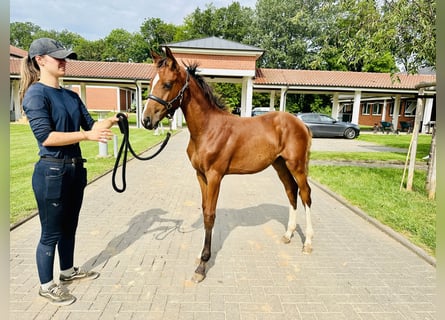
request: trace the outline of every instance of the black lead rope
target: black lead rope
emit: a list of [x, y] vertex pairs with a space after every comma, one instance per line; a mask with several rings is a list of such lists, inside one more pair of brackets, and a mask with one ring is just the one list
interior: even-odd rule
[[[116, 116], [120, 119], [118, 123], [120, 130], [123, 135], [123, 139], [118, 152], [113, 171], [112, 178], [112, 185], [115, 191], [121, 193], [125, 191], [126, 187], [126, 166], [128, 150], [129, 149], [131, 153], [136, 159], [143, 160], [149, 160], [153, 158], [159, 154], [163, 150], [167, 143], [171, 135], [168, 131], [167, 135], [159, 149], [153, 154], [147, 157], [141, 157], [136, 154], [131, 146], [129, 139], [129, 127], [128, 120], [126, 115], [122, 113], [118, 113]], [[120, 159], [122, 155], [124, 149], [123, 157], [122, 170], [122, 188], [117, 187], [115, 180], [116, 173], [119, 165]]]

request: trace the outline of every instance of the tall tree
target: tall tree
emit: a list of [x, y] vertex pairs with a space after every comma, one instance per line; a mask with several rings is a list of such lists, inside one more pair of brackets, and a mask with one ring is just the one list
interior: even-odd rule
[[241, 6], [239, 2], [235, 1], [226, 7], [217, 8], [212, 4], [208, 4], [202, 11], [199, 7], [184, 19], [184, 35], [188, 38], [183, 40], [200, 38], [213, 36], [220, 37], [225, 39], [242, 43], [246, 43], [246, 40], [252, 31], [252, 24], [254, 12], [250, 7]]
[[178, 31], [177, 27], [175, 25], [166, 23], [159, 18], [149, 18], [144, 21], [140, 28], [140, 33], [143, 39], [147, 44], [149, 50], [159, 50], [160, 45], [168, 43], [173, 42]]
[[421, 67], [430, 67], [435, 68], [436, 64], [436, 0], [385, 0], [383, 8], [387, 33], [391, 33], [392, 37], [388, 39], [398, 63], [403, 66], [404, 71], [411, 73], [416, 73]]
[[110, 33], [104, 40], [105, 44], [105, 49], [102, 53], [101, 60], [115, 62], [127, 62], [131, 61], [129, 50], [131, 47], [133, 36], [131, 33], [123, 29], [113, 29]]
[[254, 21], [253, 26], [254, 33], [252, 37], [251, 44], [265, 49], [266, 53], [261, 57], [260, 66], [272, 68], [287, 68], [289, 69], [302, 68], [305, 55], [307, 51], [306, 32], [302, 26], [293, 22], [294, 18], [304, 0], [287, 1], [289, 0], [258, 0], [256, 6]]
[[101, 61], [102, 59], [102, 54], [105, 50], [105, 41], [102, 39], [92, 41], [84, 40], [86, 39], [81, 39], [78, 43], [75, 48], [74, 48], [78, 56], [79, 61], [80, 60], [91, 61]]
[[383, 20], [377, 4], [377, 0], [325, 0], [319, 2], [318, 12], [314, 16], [314, 27], [319, 31], [314, 36], [313, 47], [314, 57], [308, 67], [315, 69], [384, 72], [390, 72], [395, 70], [395, 60], [391, 53], [388, 37], [383, 28]]
[[22, 49], [27, 50], [34, 39], [35, 34], [42, 30], [40, 27], [30, 22], [11, 22], [10, 25], [10, 44], [14, 46]]

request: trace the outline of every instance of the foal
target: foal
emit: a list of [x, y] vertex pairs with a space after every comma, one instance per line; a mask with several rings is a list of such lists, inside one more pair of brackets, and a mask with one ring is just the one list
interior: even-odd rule
[[190, 139], [187, 149], [187, 154], [196, 173], [201, 191], [205, 238], [200, 261], [192, 280], [199, 282], [205, 278], [206, 264], [211, 256], [211, 241], [221, 180], [227, 174], [250, 174], [259, 172], [272, 165], [284, 186], [289, 202], [289, 219], [287, 229], [283, 237], [285, 243], [289, 242], [296, 228], [297, 222], [297, 196], [299, 192], [306, 214], [306, 235], [302, 252], [309, 254], [312, 250], [312, 242], [313, 232], [311, 218], [311, 190], [307, 180], [309, 156], [312, 136], [309, 130], [301, 120], [287, 112], [272, 112], [252, 118], [243, 118], [230, 114], [216, 99], [207, 83], [196, 72], [196, 65], [189, 66], [185, 69], [180, 66], [168, 48], [166, 48], [166, 58], [152, 52], [152, 54], [158, 73], [152, 85], [152, 90], [144, 110], [142, 120], [144, 128], [155, 129], [165, 116], [171, 117], [178, 108], [182, 109], [190, 134]]

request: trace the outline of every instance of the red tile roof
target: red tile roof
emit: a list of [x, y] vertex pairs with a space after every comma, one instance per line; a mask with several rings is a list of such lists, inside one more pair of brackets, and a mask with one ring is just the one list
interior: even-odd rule
[[[110, 62], [82, 61], [71, 60], [67, 64], [65, 78], [75, 78], [98, 79], [115, 79], [138, 80], [152, 80], [156, 74], [156, 69], [152, 64], [144, 63], [132, 63]], [[10, 75], [20, 75], [20, 67], [21, 59], [14, 58], [10, 58]]]
[[66, 70], [66, 76], [69, 77], [90, 78], [113, 79], [124, 79], [147, 80], [153, 79], [156, 74], [156, 69], [153, 64], [143, 63], [132, 63], [110, 62], [82, 61], [72, 60], [67, 63]]
[[10, 45], [10, 56], [15, 57], [22, 58], [26, 56], [28, 54], [26, 50], [21, 49], [14, 46]]
[[356, 72], [334, 71], [302, 70], [268, 69], [257, 69], [256, 74], [255, 85], [277, 85], [300, 86], [346, 87], [361, 88], [404, 89], [415, 89], [415, 86], [421, 82], [436, 82], [436, 75], [417, 75], [397, 74], [392, 76], [388, 73], [376, 73]]

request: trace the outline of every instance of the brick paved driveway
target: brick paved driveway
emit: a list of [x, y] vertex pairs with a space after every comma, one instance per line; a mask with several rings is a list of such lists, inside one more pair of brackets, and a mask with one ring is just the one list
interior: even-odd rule
[[78, 232], [76, 263], [98, 270], [102, 275], [97, 280], [68, 285], [78, 301], [71, 306], [58, 308], [48, 304], [38, 296], [38, 281], [34, 255], [39, 233], [39, 223], [37, 217], [10, 232], [10, 319], [82, 319], [212, 319], [242, 320], [259, 319], [327, 319], [332, 320], [355, 319], [435, 319], [435, 295], [436, 269], [411, 251], [358, 216], [330, 195], [313, 185], [314, 252], [309, 256], [302, 255], [302, 231], [305, 225], [303, 210], [299, 209], [300, 228], [289, 245], [282, 244], [280, 240], [287, 223], [287, 202], [283, 190], [272, 168], [255, 175], [224, 177], [213, 240], [213, 254], [206, 279], [198, 285], [190, 281], [202, 244], [203, 236], [199, 188], [192, 168], [185, 156], [188, 133], [184, 131], [173, 137], [164, 151], [151, 162], [130, 161], [127, 168], [127, 190], [120, 195], [112, 189], [110, 173], [87, 187]]

